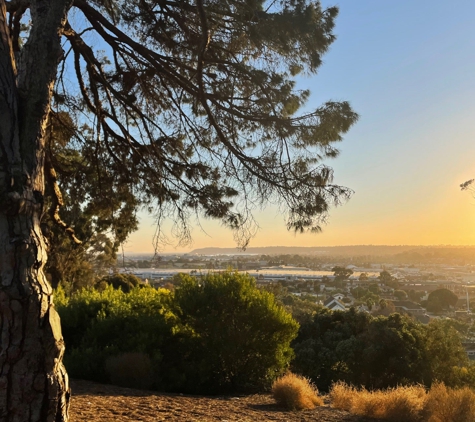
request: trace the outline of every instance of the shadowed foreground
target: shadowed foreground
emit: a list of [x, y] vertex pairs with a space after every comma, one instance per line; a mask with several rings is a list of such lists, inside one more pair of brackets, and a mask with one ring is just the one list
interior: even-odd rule
[[168, 394], [137, 390], [79, 380], [72, 380], [71, 422], [109, 421], [118, 422], [150, 422], [160, 421], [205, 422], [212, 421], [229, 422], [233, 421], [246, 422], [262, 421], [301, 422], [317, 421], [322, 422], [368, 422], [376, 420], [351, 415], [347, 412], [330, 408], [328, 405], [311, 410], [296, 412], [285, 411], [277, 407], [270, 395], [256, 395], [237, 397], [210, 397]]

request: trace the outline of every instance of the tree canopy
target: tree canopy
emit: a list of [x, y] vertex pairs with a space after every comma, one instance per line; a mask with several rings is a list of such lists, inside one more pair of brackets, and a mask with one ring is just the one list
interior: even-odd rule
[[[132, 218], [139, 207], [146, 206], [155, 211], [159, 220], [173, 217], [176, 223], [174, 233], [182, 241], [190, 239], [189, 218], [195, 214], [219, 219], [236, 231], [238, 244], [245, 246], [255, 230], [251, 209], [269, 202], [278, 202], [286, 214], [288, 229], [319, 231], [331, 204], [336, 204], [349, 196], [351, 190], [332, 184], [333, 172], [321, 160], [338, 155], [334, 145], [358, 118], [347, 102], [327, 102], [315, 110], [296, 115], [309, 97], [309, 90], [295, 90], [295, 76], [315, 73], [322, 62], [321, 58], [335, 38], [332, 32], [337, 11], [335, 7], [323, 9], [319, 3], [301, 0], [278, 3], [261, 1], [231, 2], [91, 1], [75, 0], [70, 17], [61, 30], [64, 54], [60, 64], [51, 104], [50, 127], [63, 135], [50, 138], [46, 150], [47, 162], [51, 167], [49, 183], [57, 182], [69, 194], [87, 215], [95, 208], [98, 215], [94, 225], [110, 224]], [[22, 2], [10, 2], [9, 6], [12, 43], [20, 49], [21, 38], [27, 36], [21, 23], [26, 9]]]
[[311, 378], [321, 390], [328, 390], [332, 382], [340, 380], [356, 386], [363, 386], [370, 389], [394, 387], [398, 385], [422, 383], [429, 387], [435, 381], [443, 382], [451, 386], [460, 386], [471, 383], [474, 367], [470, 364], [461, 342], [461, 337], [450, 323], [436, 320], [424, 325], [407, 316], [394, 313], [388, 316], [375, 317], [351, 309], [345, 312], [322, 309], [317, 312], [312, 320], [302, 324], [299, 334], [293, 344], [296, 356], [293, 362], [293, 370]]
[[458, 296], [448, 289], [443, 288], [441, 289], [437, 289], [430, 293], [428, 297], [427, 304], [427, 309], [432, 312], [440, 312], [445, 309], [448, 309], [455, 306], [458, 300]]
[[[305, 107], [310, 91], [296, 89], [296, 75], [315, 74], [335, 37], [333, 30], [338, 10], [335, 6], [323, 9], [319, 1], [207, 0], [183, 1], [163, 0], [0, 0], [0, 253], [2, 344], [0, 356], [0, 378], [11, 381], [0, 392], [0, 416], [6, 420], [67, 420], [68, 396], [67, 376], [61, 361], [64, 349], [59, 320], [52, 301], [52, 289], [43, 275], [48, 252], [42, 225], [49, 218], [76, 244], [96, 231], [106, 236], [103, 243], [113, 255], [114, 247], [134, 228], [136, 211], [143, 206], [156, 214], [158, 222], [157, 242], [166, 242], [160, 223], [166, 218], [176, 222], [172, 234], [185, 243], [191, 237], [189, 221], [194, 216], [214, 217], [235, 231], [237, 244], [245, 248], [257, 227], [252, 215], [253, 209], [273, 202], [282, 207], [288, 230], [319, 232], [331, 206], [349, 197], [351, 190], [333, 183], [333, 171], [323, 161], [339, 154], [335, 145], [358, 118], [347, 101], [329, 101], [311, 111]], [[29, 380], [24, 379], [23, 367], [29, 367]]]

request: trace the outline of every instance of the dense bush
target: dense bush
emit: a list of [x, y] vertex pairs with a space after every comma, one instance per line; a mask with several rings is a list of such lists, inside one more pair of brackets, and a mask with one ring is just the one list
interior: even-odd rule
[[469, 363], [456, 330], [443, 322], [435, 321], [425, 326], [408, 317], [397, 314], [376, 317], [351, 310], [346, 312], [321, 310], [314, 316], [313, 320], [302, 325], [298, 337], [293, 344], [296, 355], [292, 370], [311, 378], [320, 390], [327, 390], [333, 382], [341, 380], [351, 384], [371, 388], [384, 388], [404, 384], [421, 383], [430, 386], [435, 380], [442, 381], [451, 386], [460, 386], [472, 383], [474, 368]]
[[210, 274], [200, 280], [186, 275], [182, 276], [181, 283], [175, 294], [175, 305], [182, 324], [194, 334], [188, 339], [191, 346], [181, 354], [180, 364], [188, 377], [184, 385], [187, 391], [206, 391], [212, 393], [231, 391], [247, 391], [269, 386], [275, 377], [281, 374], [288, 366], [293, 354], [290, 343], [297, 333], [298, 325], [284, 308], [276, 303], [273, 295], [256, 287], [255, 281], [252, 277], [234, 272], [228, 272], [219, 274]]
[[[63, 332], [67, 347], [65, 362], [71, 376], [100, 381], [111, 381], [111, 374], [120, 374], [120, 361], [114, 357], [138, 353], [149, 358], [153, 379], [151, 387], [164, 390], [200, 393], [216, 393], [252, 390], [267, 386], [287, 368], [293, 354], [289, 344], [297, 333], [298, 325], [282, 307], [276, 304], [273, 295], [256, 288], [254, 280], [250, 277], [231, 272], [220, 274], [211, 274], [201, 280], [183, 275], [175, 294], [167, 290], [135, 287], [128, 293], [109, 286], [102, 291], [92, 289], [79, 291], [67, 299], [60, 291], [56, 296], [56, 305], [62, 318]], [[109, 373], [105, 368], [109, 361]]]
[[[127, 293], [109, 286], [102, 291], [87, 289], [76, 292], [69, 299], [60, 294], [56, 296], [56, 304], [62, 320], [63, 333], [67, 347], [65, 363], [71, 376], [99, 381], [108, 381], [105, 363], [109, 357], [128, 352], [141, 352], [147, 354], [154, 364], [154, 370], [158, 373], [162, 355], [162, 351], [172, 338], [172, 330], [177, 324], [177, 319], [170, 310], [171, 296], [169, 290], [137, 287]], [[156, 378], [156, 385], [161, 384]]]

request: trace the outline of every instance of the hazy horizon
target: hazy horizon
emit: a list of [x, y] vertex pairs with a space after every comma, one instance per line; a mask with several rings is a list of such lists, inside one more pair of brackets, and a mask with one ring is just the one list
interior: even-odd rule
[[[333, 246], [345, 244], [428, 245], [448, 244], [466, 246], [475, 244], [475, 200], [466, 192], [461, 192], [458, 185], [475, 176], [473, 161], [475, 154], [475, 58], [475, 27], [472, 22], [475, 11], [475, 1], [462, 0], [453, 8], [442, 0], [414, 2], [409, 0], [394, 2], [340, 0], [336, 1], [322, 0], [323, 6], [340, 5], [335, 31], [337, 39], [323, 59], [324, 63], [315, 77], [298, 79], [298, 86], [312, 90], [308, 108], [313, 108], [328, 100], [348, 100], [361, 117], [339, 146], [341, 153], [338, 158], [324, 163], [335, 169], [335, 183], [352, 188], [356, 192], [349, 202], [330, 212], [329, 224], [324, 226], [321, 234], [296, 236], [286, 231], [283, 217], [275, 204], [257, 212], [255, 217], [261, 228], [251, 242], [250, 247], [273, 245], [306, 246]], [[219, 222], [202, 220], [202, 228], [192, 221], [194, 244], [175, 249], [173, 244], [165, 248], [165, 252], [180, 252], [210, 246], [235, 247], [232, 233], [222, 228]], [[153, 219], [141, 214], [140, 230], [132, 235], [125, 248], [126, 252], [144, 251], [153, 252]]]
[[[424, 245], [418, 244], [343, 244], [339, 245], [305, 245], [307, 246], [299, 245], [280, 245], [250, 246], [245, 250], [243, 251], [234, 245], [222, 246], [214, 246], [212, 245], [200, 247], [191, 247], [187, 250], [176, 250], [158, 251], [157, 254], [184, 254], [192, 252], [195, 250], [206, 249], [234, 249], [238, 253], [240, 252], [246, 254], [249, 250], [256, 249], [279, 248], [340, 248], [373, 247], [378, 248], [389, 247], [428, 248], [475, 248], [475, 244], [467, 245], [439, 244]], [[135, 251], [125, 250], [126, 255], [154, 254], [154, 251]]]

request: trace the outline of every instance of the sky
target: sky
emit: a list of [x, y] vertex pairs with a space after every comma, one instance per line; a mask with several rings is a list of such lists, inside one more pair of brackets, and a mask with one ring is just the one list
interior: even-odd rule
[[[317, 75], [299, 80], [298, 87], [310, 89], [312, 94], [306, 108], [315, 108], [327, 100], [348, 100], [360, 118], [338, 146], [341, 152], [338, 158], [324, 163], [335, 169], [335, 183], [354, 189], [353, 197], [342, 206], [331, 210], [329, 220], [320, 234], [296, 235], [286, 230], [284, 218], [275, 207], [270, 206], [255, 214], [260, 227], [249, 246], [324, 246], [372, 244], [377, 245], [475, 245], [475, 199], [467, 192], [461, 192], [459, 185], [468, 179], [475, 178], [475, 27], [475, 1], [409, 0], [388, 1], [382, 0], [341, 0], [337, 2], [322, 0], [323, 7], [338, 5], [340, 10], [335, 29], [337, 37]], [[194, 223], [192, 244], [185, 247], [167, 246], [161, 251], [182, 253], [201, 247], [234, 247], [233, 234], [214, 221], [202, 220], [201, 227]], [[153, 252], [154, 219], [143, 212], [139, 230], [130, 237], [124, 249], [128, 253]]]

